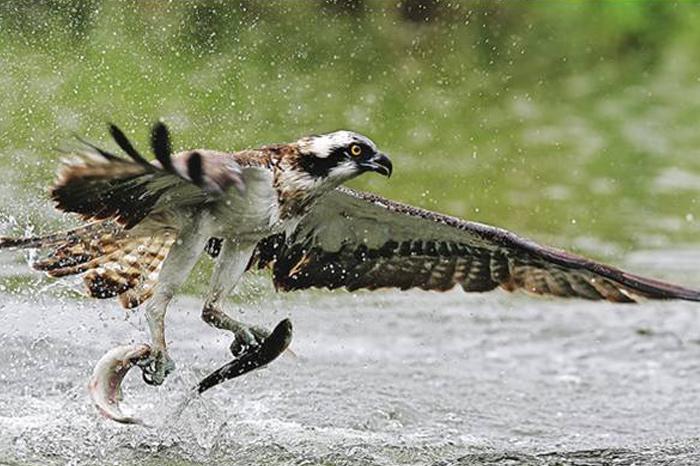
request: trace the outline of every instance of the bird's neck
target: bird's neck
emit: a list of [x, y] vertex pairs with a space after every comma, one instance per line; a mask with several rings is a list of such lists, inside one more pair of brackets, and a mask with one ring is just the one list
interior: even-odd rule
[[324, 194], [336, 188], [341, 183], [337, 180], [332, 180], [325, 178], [313, 176], [292, 163], [286, 164], [284, 160], [279, 164], [275, 174], [275, 187], [278, 193], [280, 208], [280, 214], [282, 218], [296, 217], [305, 215]]

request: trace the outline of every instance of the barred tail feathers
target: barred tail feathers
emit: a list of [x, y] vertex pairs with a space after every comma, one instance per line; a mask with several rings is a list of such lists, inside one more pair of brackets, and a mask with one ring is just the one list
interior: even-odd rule
[[162, 235], [142, 236], [134, 236], [111, 221], [102, 221], [79, 227], [75, 229], [42, 237], [14, 238], [0, 237], [0, 248], [27, 249], [43, 249], [49, 252], [47, 257], [33, 263], [32, 267], [53, 277], [61, 277], [84, 274], [83, 280], [90, 296], [102, 299], [118, 296], [123, 307], [130, 308], [138, 306], [150, 297], [163, 261], [175, 240], [174, 235], [167, 233]]
[[93, 263], [83, 279], [91, 296], [99, 298], [109, 298], [118, 296], [122, 307], [131, 308], [138, 306], [148, 299], [151, 295], [163, 262], [174, 241], [174, 236], [159, 236], [156, 237], [133, 239], [124, 244], [115, 252]]

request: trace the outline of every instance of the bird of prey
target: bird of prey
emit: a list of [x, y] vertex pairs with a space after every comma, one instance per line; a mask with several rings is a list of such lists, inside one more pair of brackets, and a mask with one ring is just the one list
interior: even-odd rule
[[[0, 238], [0, 248], [35, 248], [47, 253], [32, 266], [55, 277], [82, 274], [90, 296], [98, 298], [117, 298], [127, 309], [144, 304], [151, 335], [150, 347], [126, 348], [99, 366], [122, 368], [105, 370], [120, 381], [127, 363], [139, 363], [146, 383], [160, 385], [175, 366], [167, 354], [164, 319], [168, 305], [204, 251], [217, 259], [200, 317], [207, 323], [234, 335], [231, 351], [236, 359], [201, 382], [199, 391], [271, 361], [287, 348], [291, 337], [291, 324], [285, 320], [272, 332], [237, 321], [222, 311], [222, 304], [246, 270], [270, 268], [276, 289], [286, 291], [315, 287], [333, 289], [415, 288], [444, 291], [457, 286], [468, 292], [484, 292], [499, 288], [511, 291], [520, 289], [535, 294], [629, 303], [642, 299], [675, 299], [700, 301], [700, 292], [647, 278], [538, 244], [501, 229], [428, 211], [340, 185], [368, 171], [390, 177], [393, 165], [369, 138], [347, 130], [305, 137], [295, 142], [230, 153], [201, 149], [172, 154], [170, 135], [164, 124], [158, 122], [151, 132], [151, 145], [157, 161], [147, 161], [117, 126], [110, 125], [111, 136], [129, 158], [121, 157], [82, 140], [83, 148], [60, 169], [49, 194], [60, 210], [80, 215], [87, 223], [75, 229], [39, 237]], [[120, 420], [118, 413], [109, 416]]]

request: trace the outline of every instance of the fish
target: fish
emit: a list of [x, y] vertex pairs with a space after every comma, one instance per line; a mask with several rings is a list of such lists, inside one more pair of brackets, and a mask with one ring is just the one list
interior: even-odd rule
[[256, 369], [264, 366], [271, 362], [287, 349], [291, 342], [292, 338], [292, 322], [288, 319], [283, 319], [275, 328], [269, 336], [258, 346], [252, 346], [244, 353], [228, 363], [213, 372], [200, 381], [195, 391], [200, 394], [223, 382], [237, 377]]
[[[147, 344], [135, 344], [116, 347], [104, 354], [94, 367], [92, 378], [88, 384], [88, 391], [97, 409], [104, 417], [123, 424], [135, 424], [149, 427], [141, 419], [125, 415], [121, 410], [120, 403], [123, 399], [121, 384], [128, 371], [136, 366], [141, 366], [149, 357], [151, 353], [151, 347]], [[249, 346], [245, 352], [202, 379], [191, 393], [196, 396], [226, 381], [237, 377], [267, 365], [288, 349], [292, 339], [292, 322], [288, 319], [283, 319], [260, 345]], [[192, 398], [188, 396], [182, 410]]]
[[127, 424], [147, 425], [141, 419], [125, 415], [121, 410], [120, 403], [123, 399], [121, 384], [128, 371], [140, 362], [145, 360], [150, 356], [151, 348], [148, 344], [137, 344], [116, 347], [104, 354], [94, 367], [92, 377], [88, 385], [88, 391], [97, 409], [104, 417], [120, 423]]

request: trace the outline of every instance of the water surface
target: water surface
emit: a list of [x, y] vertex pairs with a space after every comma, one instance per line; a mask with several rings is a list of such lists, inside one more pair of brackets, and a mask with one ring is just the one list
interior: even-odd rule
[[[268, 368], [215, 388], [177, 414], [177, 407], [197, 380], [227, 359], [228, 336], [199, 322], [199, 300], [180, 298], [168, 315], [168, 339], [179, 370], [159, 389], [143, 384], [136, 370], [126, 379], [126, 405], [156, 427], [151, 429], [119, 425], [98, 416], [84, 391], [93, 365], [105, 351], [119, 344], [146, 341], [145, 323], [139, 312], [126, 313], [114, 305], [51, 298], [48, 293], [35, 297], [2, 295], [0, 385], [0, 461], [23, 464], [160, 464], [414, 464], [603, 464], [669, 464], [691, 464], [697, 460], [697, 415], [700, 410], [700, 336], [696, 303], [656, 302], [630, 306], [574, 301], [541, 300], [502, 292], [471, 296], [456, 290], [446, 293], [412, 292], [266, 294], [252, 303], [229, 305], [241, 319], [270, 326], [287, 316], [295, 323], [293, 355], [285, 355]], [[671, 266], [655, 270], [657, 276], [700, 282], [700, 274]], [[639, 269], [656, 253], [633, 255], [630, 263]], [[679, 261], [692, 252], [671, 252]]]

